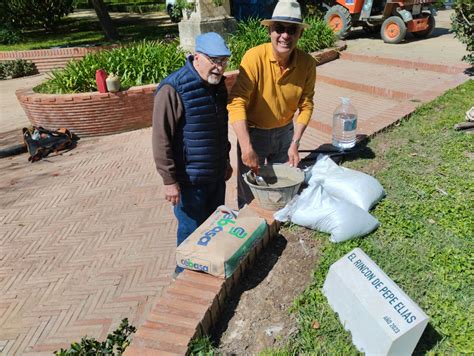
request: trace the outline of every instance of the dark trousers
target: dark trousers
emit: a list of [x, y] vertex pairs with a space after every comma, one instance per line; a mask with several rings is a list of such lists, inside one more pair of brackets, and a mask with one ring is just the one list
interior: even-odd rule
[[198, 185], [180, 185], [180, 198], [179, 202], [174, 208], [175, 215], [178, 221], [177, 242], [177, 247], [191, 234], [215, 211], [217, 207], [225, 203], [225, 191], [226, 185], [224, 179], [214, 183]]

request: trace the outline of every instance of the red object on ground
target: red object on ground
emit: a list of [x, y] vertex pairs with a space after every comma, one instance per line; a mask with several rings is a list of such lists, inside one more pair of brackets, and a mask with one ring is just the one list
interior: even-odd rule
[[100, 93], [106, 93], [107, 91], [106, 83], [107, 73], [102, 69], [98, 69], [100, 70], [96, 70], [96, 80], [97, 88]]

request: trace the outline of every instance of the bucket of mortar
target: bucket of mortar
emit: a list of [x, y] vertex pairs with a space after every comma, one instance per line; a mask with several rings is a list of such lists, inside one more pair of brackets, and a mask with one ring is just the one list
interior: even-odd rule
[[249, 181], [247, 174], [243, 174], [244, 180], [248, 185], [259, 204], [263, 209], [272, 210], [277, 210], [283, 208], [297, 193], [301, 184], [304, 180], [304, 173], [298, 168], [291, 167], [285, 164], [274, 164], [260, 167], [259, 174], [269, 186], [258, 185]]

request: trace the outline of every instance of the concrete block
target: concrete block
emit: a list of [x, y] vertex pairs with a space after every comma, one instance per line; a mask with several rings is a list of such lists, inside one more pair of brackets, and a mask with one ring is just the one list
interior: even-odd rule
[[230, 1], [224, 1], [224, 6], [215, 6], [212, 0], [199, 0], [195, 1], [187, 0], [195, 5], [192, 10], [185, 10], [183, 13], [183, 19], [178, 23], [181, 47], [186, 51], [192, 52], [194, 51], [195, 39], [200, 34], [213, 31], [218, 33], [226, 39], [230, 33], [234, 32], [236, 28], [236, 19], [230, 16]]
[[352, 333], [352, 340], [357, 349], [367, 355], [411, 355], [428, 322], [428, 317], [414, 301], [407, 295], [359, 248], [355, 248], [331, 266], [323, 287], [323, 292], [333, 310], [338, 313], [340, 320], [344, 327]]
[[191, 53], [194, 51], [195, 43], [195, 38], [202, 33], [211, 32], [219, 33], [225, 40], [230, 33], [234, 32], [236, 28], [236, 20], [232, 17], [216, 17], [203, 19], [197, 18], [186, 19], [186, 17], [178, 23], [180, 38], [180, 44], [183, 49]]

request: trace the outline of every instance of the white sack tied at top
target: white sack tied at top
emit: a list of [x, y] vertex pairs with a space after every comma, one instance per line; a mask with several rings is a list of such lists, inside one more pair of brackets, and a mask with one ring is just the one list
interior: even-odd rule
[[357, 206], [348, 202], [334, 197], [328, 194], [321, 185], [317, 185], [313, 184], [305, 189], [302, 194], [294, 197], [285, 207], [274, 214], [274, 218], [279, 221], [285, 222], [289, 220], [298, 225], [330, 234], [330, 242], [342, 242], [356, 237], [363, 236], [373, 231], [379, 226], [379, 222], [369, 213]]
[[377, 179], [365, 173], [340, 166], [339, 166], [327, 156], [320, 155], [316, 163], [311, 170], [309, 182], [310, 186], [316, 184], [322, 185], [325, 191], [332, 196], [349, 202], [367, 211], [368, 211], [385, 196], [385, 192], [382, 186]]
[[298, 225], [330, 234], [330, 242], [340, 242], [365, 235], [373, 231], [379, 226], [379, 222], [367, 211], [385, 196], [385, 192], [380, 183], [374, 178], [367, 174], [339, 166], [328, 157], [320, 155], [317, 162], [311, 169], [309, 180], [309, 185], [301, 194], [294, 197], [285, 207], [274, 214], [275, 219], [283, 222], [290, 221]]

